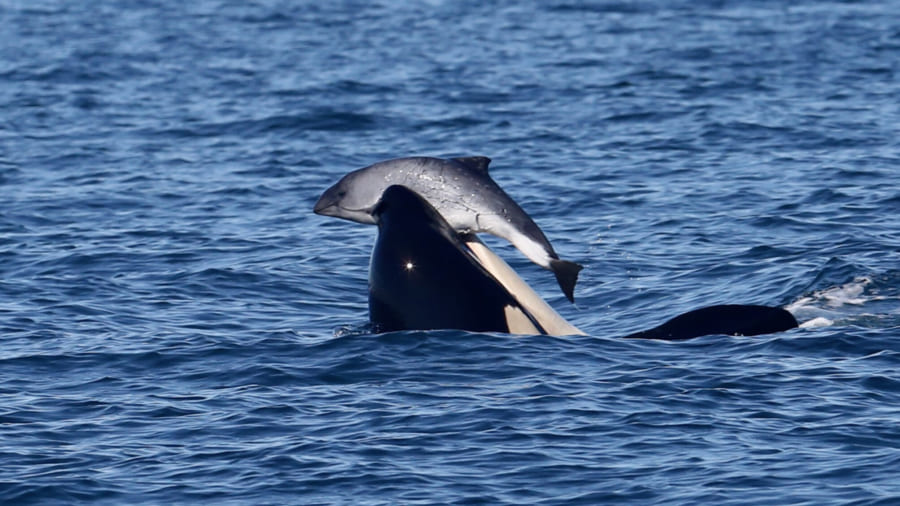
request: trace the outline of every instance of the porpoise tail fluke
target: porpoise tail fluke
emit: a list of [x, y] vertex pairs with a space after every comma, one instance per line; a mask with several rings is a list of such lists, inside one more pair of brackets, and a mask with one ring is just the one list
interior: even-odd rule
[[567, 299], [574, 304], [574, 288], [577, 281], [578, 275], [583, 266], [577, 263], [565, 260], [557, 259], [550, 260], [550, 268], [554, 274], [558, 283]]

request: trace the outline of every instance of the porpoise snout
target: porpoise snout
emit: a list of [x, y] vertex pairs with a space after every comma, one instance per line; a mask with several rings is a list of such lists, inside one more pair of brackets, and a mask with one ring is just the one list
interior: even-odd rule
[[340, 216], [340, 204], [346, 192], [339, 191], [334, 185], [323, 193], [314, 205], [313, 211], [317, 214], [327, 216]]

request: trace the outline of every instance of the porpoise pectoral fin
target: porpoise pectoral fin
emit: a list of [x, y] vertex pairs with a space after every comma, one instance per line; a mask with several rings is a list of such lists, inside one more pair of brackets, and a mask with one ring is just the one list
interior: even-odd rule
[[461, 164], [484, 174], [488, 174], [488, 167], [491, 161], [490, 158], [482, 156], [473, 156], [469, 157], [464, 157], [452, 158], [451, 160], [455, 161]]
[[574, 289], [578, 275], [583, 266], [574, 262], [557, 259], [550, 260], [550, 268], [554, 274], [564, 294], [569, 301], [574, 303]]

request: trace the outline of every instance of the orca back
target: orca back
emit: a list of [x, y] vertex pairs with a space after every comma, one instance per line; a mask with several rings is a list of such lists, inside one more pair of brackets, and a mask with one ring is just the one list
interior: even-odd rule
[[691, 311], [678, 316], [655, 328], [629, 335], [625, 338], [661, 339], [666, 340], [682, 340], [707, 335], [727, 335], [752, 336], [783, 331], [798, 327], [798, 323], [791, 313], [781, 308], [756, 305], [717, 305]]

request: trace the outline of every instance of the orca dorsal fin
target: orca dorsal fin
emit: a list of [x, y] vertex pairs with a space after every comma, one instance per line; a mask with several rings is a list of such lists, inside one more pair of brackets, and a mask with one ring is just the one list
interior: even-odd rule
[[488, 167], [491, 161], [490, 158], [482, 156], [472, 156], [468, 157], [463, 157], [453, 158], [451, 159], [467, 167], [486, 174], [488, 173]]

